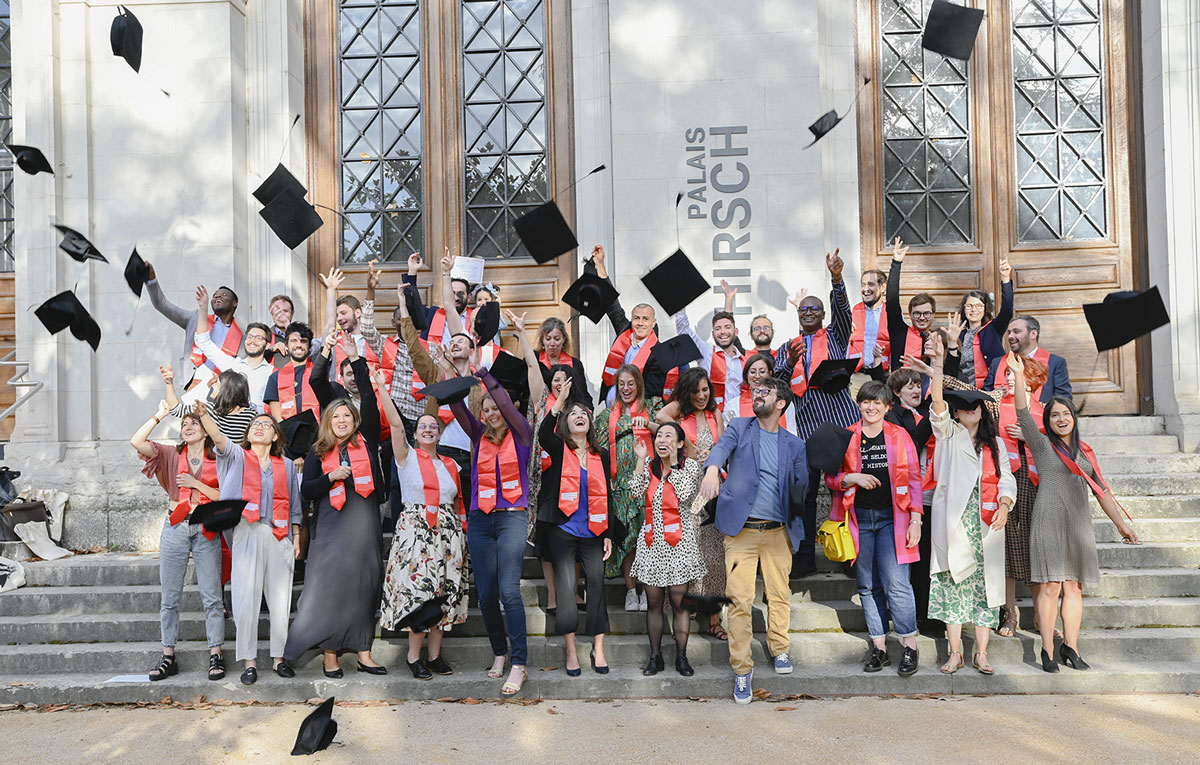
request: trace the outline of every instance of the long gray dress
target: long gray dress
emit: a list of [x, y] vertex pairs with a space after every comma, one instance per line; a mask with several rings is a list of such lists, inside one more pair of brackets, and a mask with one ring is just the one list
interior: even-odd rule
[[[1100, 578], [1094, 528], [1088, 498], [1091, 491], [1085, 479], [1071, 472], [1054, 450], [1048, 438], [1039, 431], [1027, 407], [1016, 413], [1026, 443], [1032, 452], [1040, 478], [1036, 499], [1034, 503], [1029, 537], [1030, 581], [1034, 583], [1076, 581], [1086, 588], [1098, 586]], [[1081, 452], [1075, 460], [1087, 475], [1092, 475], [1092, 468]]]

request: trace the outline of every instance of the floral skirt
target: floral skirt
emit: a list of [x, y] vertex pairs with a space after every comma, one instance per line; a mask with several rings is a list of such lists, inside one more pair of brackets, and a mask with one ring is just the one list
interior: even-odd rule
[[999, 624], [999, 608], [988, 608], [987, 600], [982, 542], [981, 511], [978, 487], [973, 493], [962, 516], [976, 566], [973, 572], [962, 582], [954, 582], [950, 572], [938, 572], [932, 575], [928, 618], [940, 620], [948, 624], [973, 624], [978, 627], [996, 628]]
[[456, 506], [444, 504], [439, 507], [436, 527], [431, 529], [426, 522], [424, 504], [404, 503], [395, 530], [384, 579], [380, 624], [389, 630], [423, 603], [439, 595], [445, 596], [444, 617], [437, 627], [448, 632], [453, 625], [462, 623], [467, 619], [469, 570], [466, 538]]

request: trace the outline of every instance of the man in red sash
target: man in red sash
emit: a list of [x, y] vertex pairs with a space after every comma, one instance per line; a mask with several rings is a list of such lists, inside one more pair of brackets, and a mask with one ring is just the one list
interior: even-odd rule
[[320, 408], [315, 394], [312, 390], [310, 376], [313, 362], [309, 359], [313, 336], [312, 330], [303, 322], [294, 322], [288, 327], [287, 340], [290, 364], [272, 373], [268, 380], [263, 399], [271, 414], [278, 422], [308, 409], [319, 418]]
[[[905, 354], [920, 357], [924, 355], [924, 340], [932, 329], [936, 308], [935, 299], [927, 293], [917, 293], [908, 302], [908, 322], [904, 317], [900, 299], [900, 275], [903, 261], [909, 248], [897, 237], [894, 244], [891, 263], [887, 281], [885, 305], [886, 322], [890, 347], [890, 369], [897, 369], [902, 366], [901, 357]], [[957, 344], [957, 337], [952, 341]]]
[[[1018, 315], [1010, 321], [1006, 335], [1006, 340], [1011, 351], [1026, 357], [1035, 358], [1048, 368], [1048, 378], [1044, 385], [1034, 392], [1034, 398], [1047, 405], [1056, 396], [1073, 397], [1068, 368], [1064, 358], [1051, 353], [1040, 347], [1040, 324], [1036, 318], [1028, 315]], [[1006, 383], [1008, 367], [1006, 356], [1000, 356], [991, 365], [984, 386], [984, 390], [993, 390], [997, 385], [1003, 388]]]
[[[425, 409], [424, 403], [416, 400], [413, 395], [413, 364], [401, 331], [401, 312], [398, 305], [392, 312], [392, 325], [395, 333], [392, 337], [384, 338], [375, 326], [375, 292], [382, 274], [371, 262], [369, 268], [366, 296], [359, 325], [359, 329], [368, 346], [380, 358], [380, 366], [389, 384], [386, 393], [390, 395], [406, 425], [406, 433], [414, 434], [416, 422]], [[421, 257], [418, 252], [408, 257], [408, 275], [414, 277], [420, 267]]]
[[[345, 272], [333, 267], [328, 275], [318, 274], [326, 289], [327, 315], [333, 316], [338, 327], [342, 333], [353, 338], [360, 356], [365, 359], [372, 370], [378, 368], [380, 361], [376, 353], [368, 346], [359, 329], [359, 324], [362, 313], [362, 304], [355, 295], [337, 295], [338, 290], [345, 280]], [[340, 370], [344, 356], [338, 347], [329, 372], [332, 380], [341, 383]], [[311, 353], [314, 357], [319, 354], [324, 345], [325, 338], [321, 337], [313, 345]]]
[[[653, 307], [644, 303], [634, 306], [631, 318], [627, 318], [621, 303], [617, 299], [607, 311], [608, 316], [616, 334], [616, 338], [605, 361], [601, 381], [598, 404], [612, 405], [616, 399], [615, 382], [616, 372], [622, 364], [628, 363], [635, 366], [644, 373], [652, 349], [658, 342], [655, 312]], [[609, 278], [606, 266], [606, 255], [602, 246], [596, 245], [592, 252], [592, 262], [584, 266], [586, 271], [594, 268], [596, 274], [605, 279]], [[647, 388], [646, 396], [658, 395]]]
[[859, 370], [874, 379], [883, 381], [890, 367], [890, 346], [887, 319], [882, 298], [887, 276], [879, 269], [871, 269], [863, 272], [860, 284], [862, 301], [852, 308], [853, 326], [847, 356], [861, 358]]
[[[157, 280], [154, 266], [147, 262], [149, 277], [146, 283], [152, 305], [160, 313], [185, 331], [183, 356], [189, 357], [196, 370], [188, 385], [189, 389], [222, 371], [205, 356], [195, 344], [195, 337], [199, 309], [186, 310], [167, 299]], [[210, 304], [212, 311], [208, 318], [210, 340], [230, 356], [242, 355], [243, 334], [234, 317], [238, 302], [237, 296], [230, 287], [221, 286], [212, 293]]]
[[[447, 345], [454, 334], [465, 331], [465, 327], [469, 326], [472, 312], [469, 306], [472, 285], [464, 279], [450, 276], [455, 257], [451, 255], [447, 249], [441, 261], [440, 279], [437, 285], [444, 306], [454, 305], [454, 312], [449, 312], [443, 307], [425, 305], [427, 329], [420, 333], [421, 338], [435, 345]], [[402, 278], [402, 282], [417, 288], [417, 272], [422, 264], [419, 253], [409, 257], [408, 271]]]
[[701, 366], [709, 374], [712, 392], [718, 411], [724, 413], [725, 401], [730, 400], [736, 403], [741, 395], [742, 379], [742, 364], [745, 356], [736, 342], [738, 333], [732, 309], [736, 289], [723, 279], [720, 283], [725, 296], [724, 309], [713, 314], [712, 322], [712, 344], [705, 342], [692, 328], [685, 308], [673, 316], [677, 335], [688, 334], [702, 353]]

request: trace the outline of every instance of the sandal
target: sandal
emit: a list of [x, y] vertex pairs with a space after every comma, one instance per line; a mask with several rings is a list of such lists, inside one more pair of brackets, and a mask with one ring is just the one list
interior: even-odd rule
[[491, 667], [487, 671], [487, 677], [494, 679], [499, 679], [503, 674], [503, 670], [506, 657], [504, 656], [498, 656]]
[[[993, 667], [986, 661], [987, 651], [981, 651], [973, 654], [973, 667], [979, 672], [984, 675], [993, 675], [995, 672]], [[985, 657], [983, 663], [980, 663], [979, 658], [981, 656]]]
[[[952, 650], [946, 663], [940, 667], [940, 671], [945, 674], [953, 674], [964, 666], [964, 656], [961, 650]], [[955, 656], [958, 656], [957, 664], [953, 662]]]
[[719, 617], [715, 623], [710, 622], [708, 629], [710, 635], [719, 640], [728, 640], [728, 633], [721, 625]]
[[175, 656], [163, 654], [160, 659], [160, 663], [147, 674], [151, 681], [158, 681], [178, 674], [179, 670], [179, 666]]
[[225, 678], [225, 667], [222, 654], [220, 653], [210, 654], [208, 674], [209, 681], [217, 681]]
[[998, 634], [1005, 637], [1011, 637], [1015, 636], [1015, 632], [1018, 624], [1019, 616], [1018, 610], [1015, 607], [1011, 609], [1005, 608], [1005, 619], [1002, 625], [998, 630]]
[[[501, 692], [503, 696], [513, 696], [520, 692], [528, 675], [525, 667], [521, 665], [514, 665], [508, 679], [502, 687]], [[514, 683], [513, 676], [518, 674], [520, 679]]]

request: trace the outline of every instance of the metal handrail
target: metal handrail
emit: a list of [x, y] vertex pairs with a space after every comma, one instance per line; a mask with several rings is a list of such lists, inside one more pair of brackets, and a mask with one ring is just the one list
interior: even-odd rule
[[27, 381], [22, 379], [28, 374], [30, 364], [15, 359], [16, 349], [0, 358], [0, 366], [9, 366], [20, 370], [6, 382], [14, 388], [27, 388], [31, 389], [17, 397], [15, 402], [0, 412], [0, 422], [10, 415], [26, 401], [42, 389], [45, 384], [39, 381]]

